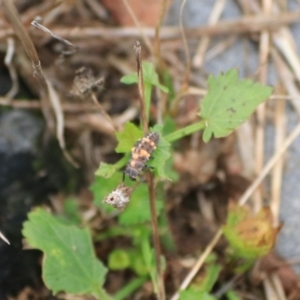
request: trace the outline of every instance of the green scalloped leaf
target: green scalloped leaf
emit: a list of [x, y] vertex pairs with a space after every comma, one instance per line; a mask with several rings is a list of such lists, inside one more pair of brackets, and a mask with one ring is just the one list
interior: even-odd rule
[[63, 224], [45, 210], [37, 209], [28, 215], [29, 220], [24, 223], [23, 234], [32, 248], [40, 249], [44, 253], [43, 266], [43, 278], [47, 287], [55, 293], [62, 291], [72, 294], [90, 294], [94, 295], [100, 299], [110, 299], [101, 286], [105, 283], [104, 282], [107, 270], [102, 263], [97, 258], [95, 254], [90, 234], [88, 229], [80, 229], [74, 226], [68, 226]]
[[238, 80], [238, 72], [235, 68], [219, 76], [218, 77], [210, 76], [208, 80], [208, 93], [201, 102], [200, 116], [204, 119], [206, 126], [203, 135], [203, 139], [206, 143], [211, 139], [213, 134], [217, 138], [224, 137], [230, 134], [236, 128], [247, 120], [257, 107], [260, 104], [266, 100], [272, 94], [272, 88], [269, 86], [264, 86], [260, 83], [256, 83], [251, 80]]

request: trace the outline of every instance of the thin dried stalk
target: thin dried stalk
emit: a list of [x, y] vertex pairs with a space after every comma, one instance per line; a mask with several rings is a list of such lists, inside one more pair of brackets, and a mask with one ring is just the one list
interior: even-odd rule
[[291, 71], [281, 57], [274, 48], [272, 51], [272, 57], [276, 67], [278, 71], [278, 74], [284, 85], [287, 91], [290, 96], [291, 101], [295, 109], [295, 110], [298, 114], [300, 117], [300, 102], [296, 99], [300, 99], [300, 93], [298, 87], [294, 81], [294, 77]]
[[60, 101], [59, 96], [55, 90], [50, 82], [51, 81], [46, 80], [48, 89], [49, 98], [51, 102], [53, 109], [55, 113], [56, 121], [56, 135], [60, 146], [66, 158], [74, 167], [78, 168], [79, 166], [71, 156], [66, 149], [66, 146], [64, 136], [64, 117]]
[[[288, 25], [299, 21], [300, 17], [300, 11], [295, 11], [291, 12], [283, 12], [278, 18], [261, 16], [260, 15], [244, 17], [236, 20], [227, 20], [218, 22], [218, 24], [214, 25], [203, 26], [198, 28], [185, 28], [185, 33], [188, 38], [195, 38], [203, 36], [210, 36], [231, 35], [260, 32], [263, 30], [276, 30], [284, 25]], [[63, 38], [72, 39], [90, 39], [91, 37], [111, 40], [130, 37], [135, 38], [139, 38], [141, 35], [140, 29], [135, 27], [112, 28], [87, 27], [73, 28], [57, 26], [52, 26], [52, 31]], [[160, 40], [177, 39], [181, 39], [181, 30], [177, 27], [162, 27], [160, 31]], [[155, 28], [143, 27], [143, 34], [148, 38], [155, 38]], [[13, 30], [9, 29], [2, 29], [0, 32], [0, 40], [8, 37], [14, 34]]]
[[12, 99], [17, 93], [19, 89], [19, 84], [17, 72], [15, 67], [12, 61], [13, 59], [14, 54], [15, 50], [15, 43], [13, 38], [8, 38], [7, 41], [7, 49], [4, 61], [9, 71], [10, 77], [12, 81], [12, 85], [10, 89], [5, 96], [6, 97], [9, 99]]
[[266, 298], [268, 300], [279, 300], [270, 280], [268, 275], [264, 273], [263, 285], [264, 287]]
[[[271, 185], [271, 207], [273, 215], [274, 226], [276, 227], [279, 226], [279, 217], [280, 205], [281, 193], [282, 179], [284, 160], [280, 158], [274, 167], [272, 174]], [[275, 131], [276, 129], [275, 138], [275, 151], [279, 149], [284, 139], [285, 133], [285, 101], [277, 101], [275, 104]]]
[[[255, 168], [255, 173], [259, 175], [263, 167], [264, 161], [264, 144], [265, 136], [264, 132], [265, 122], [266, 104], [262, 103], [256, 110], [257, 124], [255, 131]], [[267, 80], [267, 70], [270, 45], [269, 42], [269, 33], [266, 29], [260, 33], [260, 44], [259, 67], [259, 78], [261, 83], [265, 84]], [[254, 194], [253, 198], [254, 204], [254, 213], [260, 211], [262, 207], [262, 198], [261, 189], [257, 189]], [[272, 2], [271, 0], [263, 0], [263, 13], [266, 17], [270, 14]]]
[[276, 291], [277, 296], [279, 300], [287, 300], [287, 298], [285, 294], [284, 287], [283, 289], [282, 283], [277, 273], [274, 272], [270, 274], [270, 280], [273, 286], [274, 286], [274, 290]]
[[183, 0], [181, 5], [180, 8], [180, 29], [182, 37], [184, 50], [185, 56], [185, 76], [184, 81], [182, 85], [182, 92], [183, 90], [184, 92], [189, 84], [189, 80], [191, 67], [190, 52], [187, 43], [187, 41], [183, 25], [183, 15], [184, 7], [186, 3], [187, 0]]
[[239, 205], [244, 205], [247, 201], [249, 198], [258, 187], [267, 174], [268, 174], [277, 162], [286, 151], [288, 148], [298, 136], [300, 133], [300, 123], [299, 123], [288, 136], [284, 141], [279, 149], [278, 149], [265, 166], [257, 178], [252, 182], [251, 186], [245, 191], [243, 195], [239, 200]]
[[139, 96], [139, 100], [141, 112], [141, 121], [143, 129], [144, 134], [147, 134], [149, 130], [148, 128], [147, 111], [146, 113], [145, 100], [144, 88], [143, 79], [143, 73], [141, 55], [141, 44], [137, 41], [134, 47], [134, 48], [136, 55], [137, 72], [138, 76], [138, 82]]
[[[204, 61], [204, 56], [206, 52], [210, 42], [210, 38], [207, 36], [203, 36], [200, 41], [197, 49], [193, 59], [193, 64], [192, 62], [193, 67], [198, 68], [202, 67], [202, 65]], [[216, 1], [210, 15], [208, 22], [209, 25], [213, 25], [217, 23], [222, 13], [226, 3], [226, 0], [220, 0]]]

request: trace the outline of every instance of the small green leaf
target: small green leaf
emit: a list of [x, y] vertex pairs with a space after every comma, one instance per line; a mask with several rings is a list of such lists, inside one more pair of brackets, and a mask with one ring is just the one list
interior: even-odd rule
[[180, 300], [217, 300], [215, 297], [205, 292], [197, 291], [196, 291], [191, 288], [188, 289], [180, 292]]
[[[152, 167], [156, 170], [154, 171], [157, 176], [162, 178], [165, 179], [170, 180], [170, 176], [167, 173], [167, 161], [170, 159], [171, 155], [171, 147], [170, 143], [166, 141], [164, 137], [160, 134], [160, 137], [159, 142], [156, 149], [153, 154], [153, 159], [149, 161], [150, 162], [146, 164], [150, 167]], [[162, 129], [157, 126], [153, 127], [153, 131], [159, 132]]]
[[129, 267], [130, 265], [130, 256], [128, 253], [128, 251], [121, 249], [117, 249], [113, 251], [109, 254], [108, 263], [108, 265], [109, 269], [114, 270], [123, 270]]
[[163, 92], [168, 93], [168, 88], [160, 84], [159, 81], [158, 76], [154, 68], [154, 66], [152, 63], [144, 61], [143, 64], [143, 72], [144, 80], [145, 82], [157, 87], [163, 91]]
[[[144, 84], [148, 84], [153, 85], [161, 89], [163, 92], [168, 93], [168, 88], [159, 83], [158, 75], [157, 74], [152, 63], [144, 61], [143, 61], [142, 65], [143, 71], [143, 76]], [[127, 75], [126, 75], [121, 78], [121, 82], [127, 84], [131, 84], [138, 83], [138, 78], [136, 73], [133, 74]]]
[[[148, 193], [148, 187], [145, 185], [139, 185], [133, 193], [131, 197], [130, 202], [126, 208], [126, 210], [122, 212], [119, 216], [119, 223], [123, 225], [131, 225], [145, 222], [150, 221], [150, 213]], [[162, 201], [156, 201], [157, 216], [163, 207]]]
[[120, 82], [128, 85], [133, 84], [138, 82], [138, 80], [137, 73], [133, 73], [133, 74], [126, 75], [122, 77], [120, 81], [122, 81]]
[[125, 153], [130, 152], [135, 143], [141, 138], [143, 137], [143, 132], [137, 127], [133, 124], [129, 122], [127, 122], [124, 127], [123, 131], [116, 133], [116, 137], [118, 141], [118, 145], [115, 150], [118, 153]]
[[[67, 226], [62, 224], [54, 217], [49, 213], [41, 209], [38, 209], [28, 214], [29, 220], [24, 223], [23, 234], [31, 247], [39, 249], [44, 252], [43, 269], [43, 278], [47, 286], [55, 293], [62, 291], [73, 294], [91, 294], [99, 296], [104, 293], [102, 288], [107, 270], [101, 262], [96, 258], [90, 234], [87, 229], [80, 229], [74, 226]], [[108, 295], [106, 297], [102, 299], [108, 299]]]
[[200, 115], [203, 119], [206, 125], [203, 136], [203, 139], [206, 143], [213, 135], [217, 138], [229, 135], [233, 130], [246, 121], [260, 103], [264, 102], [272, 93], [272, 88], [269, 86], [264, 86], [259, 83], [255, 83], [250, 80], [238, 80], [238, 71], [233, 69], [217, 77], [210, 76], [208, 80], [208, 93], [201, 102], [201, 108]]
[[110, 178], [116, 171], [115, 165], [109, 164], [102, 162], [100, 163], [100, 167], [96, 170], [95, 175], [100, 176], [106, 178]]

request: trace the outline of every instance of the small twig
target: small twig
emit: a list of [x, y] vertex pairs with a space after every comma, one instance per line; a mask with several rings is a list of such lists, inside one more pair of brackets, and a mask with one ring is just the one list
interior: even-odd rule
[[50, 82], [51, 81], [46, 80], [48, 89], [49, 98], [51, 102], [55, 114], [56, 120], [56, 135], [60, 146], [66, 158], [74, 167], [78, 168], [79, 166], [67, 151], [66, 148], [64, 136], [64, 117], [60, 102], [59, 96], [58, 95]]
[[136, 56], [137, 71], [138, 77], [138, 81], [139, 97], [141, 113], [141, 121], [143, 129], [144, 134], [148, 134], [148, 125], [147, 114], [145, 104], [145, 97], [144, 92], [143, 75], [142, 65], [141, 54], [141, 45], [139, 41], [137, 41], [134, 47], [134, 49]]
[[54, 38], [66, 45], [73, 49], [72, 50], [71, 52], [68, 52], [68, 54], [72, 54], [76, 52], [77, 50], [77, 46], [65, 39], [55, 34], [50, 30], [44, 26], [39, 23], [37, 19], [33, 21], [32, 20], [31, 25], [32, 25], [37, 28], [49, 34]]
[[10, 99], [12, 99], [17, 93], [19, 89], [19, 84], [18, 77], [15, 66], [14, 65], [12, 62], [14, 53], [15, 51], [15, 43], [13, 38], [8, 38], [7, 41], [7, 50], [4, 62], [7, 67], [9, 71], [10, 77], [12, 81], [12, 85], [10, 89], [5, 96], [6, 97]]
[[183, 90], [187, 90], [186, 89], [189, 83], [190, 71], [191, 67], [190, 54], [187, 43], [186, 35], [184, 30], [183, 21], [183, 15], [184, 7], [186, 3], [187, 0], [183, 0], [180, 7], [180, 19], [179, 17], [180, 25], [180, 29], [182, 37], [185, 55], [186, 66], [185, 67], [185, 76], [183, 84]]

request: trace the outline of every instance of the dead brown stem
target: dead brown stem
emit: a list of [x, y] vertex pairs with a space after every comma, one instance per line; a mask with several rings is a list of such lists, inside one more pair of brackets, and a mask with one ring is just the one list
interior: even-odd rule
[[137, 72], [138, 76], [138, 84], [139, 94], [139, 98], [141, 113], [141, 121], [143, 129], [144, 134], [148, 134], [148, 125], [147, 114], [145, 104], [144, 86], [143, 83], [143, 74], [141, 56], [141, 44], [137, 41], [134, 47], [134, 48], [136, 55]]

